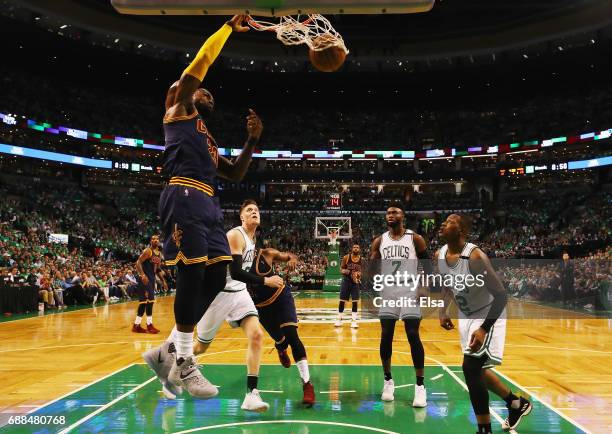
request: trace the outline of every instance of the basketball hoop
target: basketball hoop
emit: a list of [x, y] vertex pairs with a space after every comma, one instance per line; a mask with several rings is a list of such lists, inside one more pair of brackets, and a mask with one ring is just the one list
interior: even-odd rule
[[332, 47], [337, 47], [342, 49], [347, 55], [349, 52], [341, 35], [336, 31], [327, 18], [319, 14], [311, 14], [306, 16], [298, 15], [296, 19], [291, 16], [281, 16], [279, 24], [261, 20], [257, 20], [250, 16], [247, 22], [251, 28], [257, 31], [271, 31], [276, 33], [277, 39], [287, 46], [306, 44], [312, 51], [323, 51]]

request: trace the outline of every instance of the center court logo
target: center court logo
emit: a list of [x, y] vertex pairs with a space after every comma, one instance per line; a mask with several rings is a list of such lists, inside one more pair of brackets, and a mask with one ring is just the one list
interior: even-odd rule
[[[315, 324], [323, 324], [327, 323], [331, 324], [336, 322], [338, 314], [337, 308], [299, 308], [297, 311], [300, 323]], [[378, 322], [378, 317], [376, 312], [368, 312], [362, 309], [360, 322]]]

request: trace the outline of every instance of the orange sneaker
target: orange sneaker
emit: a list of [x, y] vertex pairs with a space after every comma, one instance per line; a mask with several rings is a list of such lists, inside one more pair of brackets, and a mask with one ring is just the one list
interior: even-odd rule
[[143, 328], [139, 325], [133, 324], [132, 331], [132, 332], [137, 333], [147, 333], [147, 330]]
[[311, 407], [314, 405], [315, 401], [315, 397], [314, 388], [311, 382], [309, 381], [309, 382], [304, 384], [303, 387], [303, 399], [302, 403], [306, 405], [307, 407]]
[[147, 327], [146, 331], [151, 334], [156, 334], [160, 332], [161, 331], [157, 329], [152, 325], [154, 324], [148, 324]]

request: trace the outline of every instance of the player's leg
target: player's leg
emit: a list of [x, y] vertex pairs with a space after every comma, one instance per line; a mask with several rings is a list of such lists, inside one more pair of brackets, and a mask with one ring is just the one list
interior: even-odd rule
[[346, 278], [343, 278], [341, 282], [340, 295], [339, 305], [338, 310], [338, 316], [337, 320], [334, 325], [336, 327], [342, 327], [342, 320], [343, 314], [345, 307], [346, 302], [348, 302], [350, 296], [350, 292]]
[[352, 311], [352, 319], [351, 328], [359, 328], [357, 321], [358, 317], [358, 305], [360, 297], [360, 284], [357, 283], [352, 285], [351, 289]]
[[269, 409], [269, 405], [262, 400], [258, 390], [258, 383], [261, 360], [261, 356], [263, 351], [263, 333], [257, 316], [246, 316], [240, 323], [240, 325], [248, 339], [247, 360], [247, 392], [244, 400], [241, 406], [243, 410], [259, 412], [264, 412]]
[[292, 354], [298, 370], [301, 379], [303, 384], [303, 404], [304, 404], [310, 407], [314, 405], [315, 401], [314, 387], [311, 381], [306, 351], [304, 345], [299, 337], [297, 323], [283, 325], [281, 328], [288, 344], [291, 348]]
[[139, 303], [137, 307], [137, 314], [132, 327], [132, 332], [139, 333], [147, 333], [146, 329], [141, 326], [142, 319], [144, 314], [145, 314], [147, 301], [146, 292], [143, 288], [142, 282], [138, 286], [138, 291]]
[[154, 327], [153, 322], [153, 308], [155, 301], [155, 293], [152, 287], [148, 292], [148, 298], [146, 306], [147, 324], [147, 332], [153, 334], [159, 333], [158, 329]]
[[381, 399], [384, 401], [394, 401], [394, 384], [391, 371], [392, 345], [396, 321], [398, 320], [391, 318], [380, 318], [381, 328], [380, 349], [380, 355], [384, 376], [384, 384]]
[[[218, 389], [207, 380], [203, 376], [198, 368], [197, 362], [193, 353], [193, 329], [211, 304], [218, 293], [224, 288], [226, 279], [226, 262], [221, 262], [206, 268], [204, 264], [180, 265], [177, 280], [177, 293], [175, 297], [175, 315], [177, 326], [175, 345], [177, 350], [176, 361], [169, 373], [168, 378], [171, 383], [185, 388], [192, 396], [205, 399], [218, 395]], [[179, 298], [179, 285], [183, 289]]]
[[530, 414], [532, 407], [530, 401], [522, 397], [516, 396], [500, 379], [491, 369], [493, 366], [501, 364], [505, 343], [506, 319], [498, 319], [488, 334], [488, 340], [486, 340], [486, 354], [488, 359], [484, 367], [484, 377], [487, 388], [505, 401], [508, 411], [508, 416], [501, 425], [505, 429], [516, 429], [524, 416]]
[[483, 368], [487, 360], [487, 356], [475, 357], [464, 354], [464, 358], [462, 367], [471, 402], [476, 418], [478, 425], [478, 434], [491, 434], [491, 424], [489, 406], [489, 397], [484, 374], [485, 370]]
[[404, 319], [405, 331], [410, 345], [412, 358], [416, 376], [415, 393], [413, 403], [413, 407], [424, 407], [427, 405], [426, 396], [426, 390], [424, 386], [424, 365], [425, 357], [424, 348], [420, 338], [420, 334], [419, 332], [421, 319], [417, 318]]

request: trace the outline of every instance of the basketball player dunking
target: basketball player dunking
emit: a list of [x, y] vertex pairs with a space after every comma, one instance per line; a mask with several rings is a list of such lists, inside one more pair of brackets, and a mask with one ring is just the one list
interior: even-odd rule
[[[132, 332], [157, 334], [160, 331], [153, 326], [153, 315], [152, 317], [155, 291], [155, 277], [161, 267], [162, 257], [159, 248], [159, 235], [153, 235], [150, 240], [150, 245], [142, 253], [139, 257], [135, 265], [137, 271], [138, 291], [139, 301], [136, 318], [133, 325]], [[146, 310], [147, 318], [147, 328], [145, 329], [140, 325]]]
[[[427, 406], [426, 391], [424, 384], [424, 349], [420, 337], [419, 330], [421, 319], [421, 311], [418, 303], [398, 307], [396, 302], [407, 299], [418, 300], [417, 292], [407, 287], [393, 285], [382, 288], [382, 302], [379, 312], [381, 326], [380, 355], [384, 373], [384, 384], [381, 399], [385, 401], [394, 401], [394, 382], [392, 378], [391, 369], [392, 344], [397, 320], [403, 320], [410, 347], [416, 378], [413, 407], [423, 407]], [[404, 223], [405, 214], [403, 207], [400, 203], [393, 203], [387, 208], [386, 219], [389, 230], [375, 239], [371, 247], [370, 260], [370, 266], [376, 268], [380, 262], [380, 274], [384, 276], [401, 274], [406, 273], [411, 276], [416, 276], [418, 272], [418, 259], [428, 259], [426, 244], [421, 236], [405, 228]], [[376, 272], [370, 271], [370, 276]], [[425, 260], [424, 267], [428, 266]]]
[[[257, 389], [262, 349], [263, 334], [258, 319], [257, 310], [247, 289], [247, 284], [263, 284], [275, 289], [281, 288], [285, 283], [279, 276], [261, 277], [251, 273], [255, 250], [255, 234], [260, 222], [260, 215], [256, 202], [248, 200], [242, 204], [239, 212], [242, 225], [232, 229], [227, 234], [233, 260], [230, 265], [225, 287], [215, 298], [211, 305], [197, 325], [197, 340], [194, 347], [194, 355], [205, 354], [223, 322], [227, 321], [232, 328], [239, 327], [243, 330], [248, 340], [247, 359], [247, 392], [241, 408], [248, 411], [265, 412], [270, 406], [262, 400]], [[174, 334], [171, 334], [165, 343], [144, 353], [143, 358], [154, 371], [163, 385], [167, 383], [167, 377], [171, 365], [169, 356], [166, 363], [160, 363], [159, 355], [169, 352]], [[172, 400], [176, 397], [164, 388], [164, 394]]]
[[343, 257], [341, 263], [341, 272], [343, 276], [341, 284], [338, 319], [335, 324], [336, 327], [342, 327], [342, 315], [344, 311], [345, 305], [350, 299], [352, 302], [352, 317], [351, 328], [358, 328], [357, 318], [358, 304], [360, 297], [362, 270], [363, 262], [361, 256], [361, 250], [359, 244], [355, 243], [351, 248], [351, 252]]
[[233, 31], [243, 32], [249, 29], [242, 25], [248, 16], [236, 15], [206, 41], [190, 65], [186, 68], [179, 81], [170, 86], [166, 99], [166, 113], [164, 119], [165, 144], [164, 159], [164, 172], [170, 175], [170, 181], [161, 194], [159, 206], [160, 219], [164, 238], [163, 247], [167, 265], [177, 265], [177, 286], [174, 309], [177, 330], [173, 340], [176, 345], [176, 359], [168, 375], [168, 386], [175, 389], [183, 386], [193, 397], [208, 398], [218, 394], [217, 389], [206, 380], [199, 371], [193, 352], [193, 330], [216, 296], [224, 288], [226, 281], [226, 263], [233, 260], [223, 225], [223, 217], [217, 194], [217, 175], [237, 182], [243, 178], [249, 166], [254, 148], [260, 137], [263, 127], [261, 121], [252, 110], [247, 117], [247, 127], [248, 137], [241, 154], [234, 163], [218, 155], [217, 145], [203, 120], [213, 112], [214, 100], [210, 92], [199, 87], [205, 75]]
[[[440, 273], [444, 276], [461, 276], [461, 283], [444, 290], [445, 309], [440, 309], [440, 322], [443, 329], [452, 330], [454, 326], [448, 314], [448, 306], [454, 299], [459, 311], [459, 334], [464, 357], [462, 366], [472, 405], [478, 424], [478, 434], [491, 434], [491, 427], [488, 390], [492, 391], [506, 402], [509, 414], [502, 426], [505, 430], [517, 428], [523, 416], [530, 414], [532, 408], [531, 403], [522, 397], [517, 397], [489, 368], [501, 364], [505, 344], [507, 295], [503, 285], [485, 253], [475, 245], [466, 241], [470, 231], [470, 224], [467, 218], [452, 213], [441, 226], [440, 235], [447, 243], [435, 255]], [[474, 276], [472, 285], [464, 284], [468, 275]]]

